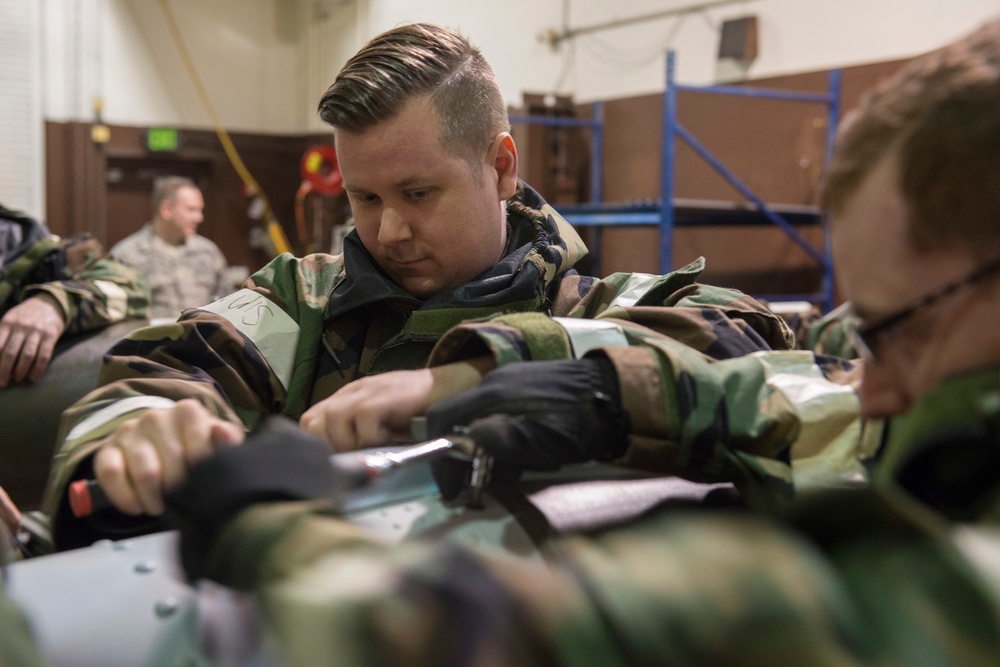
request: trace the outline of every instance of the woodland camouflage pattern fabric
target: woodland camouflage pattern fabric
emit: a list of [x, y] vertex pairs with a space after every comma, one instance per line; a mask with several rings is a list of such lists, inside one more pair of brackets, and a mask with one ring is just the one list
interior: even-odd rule
[[34, 642], [30, 625], [21, 610], [8, 598], [4, 595], [3, 578], [3, 567], [10, 557], [12, 561], [17, 554], [16, 540], [10, 533], [5, 523], [0, 522], [0, 667], [41, 667], [45, 663]]
[[21, 227], [22, 246], [14, 253], [14, 258], [0, 269], [0, 313], [38, 293], [47, 293], [58, 302], [67, 320], [63, 337], [106, 326], [120, 320], [145, 318], [149, 301], [149, 288], [145, 278], [134, 270], [106, 257], [102, 245], [90, 235], [78, 235], [63, 239], [48, 234], [40, 223], [0, 206], [0, 225], [16, 225]]
[[875, 487], [828, 489], [802, 494], [791, 512], [778, 515], [666, 508], [613, 530], [557, 537], [543, 545], [544, 561], [441, 539], [386, 545], [356, 526], [339, 520], [317, 502], [261, 504], [244, 511], [221, 535], [210, 560], [213, 580], [256, 592], [264, 622], [291, 665], [314, 665], [336, 660], [337, 665], [741, 665], [904, 665], [908, 667], [995, 664], [1000, 653], [1000, 473], [995, 454], [1000, 438], [1000, 368], [992, 367], [949, 380], [917, 404], [903, 422], [890, 424], [889, 459], [878, 463]]
[[32, 635], [29, 623], [19, 608], [10, 600], [3, 595], [3, 587], [0, 583], [0, 667], [41, 667], [46, 664], [32, 639]]
[[805, 316], [789, 322], [789, 326], [796, 332], [797, 346], [802, 349], [811, 350], [820, 354], [834, 355], [853, 360], [858, 356], [851, 339], [852, 330], [858, 326], [859, 320], [850, 309], [850, 304], [845, 303], [824, 315], [817, 308]]
[[[497, 265], [472, 282], [421, 303], [383, 276], [354, 234], [347, 236], [344, 255], [281, 256], [249, 279], [245, 289], [207, 308], [189, 312], [176, 324], [139, 330], [113, 348], [99, 380], [102, 386], [64, 414], [64, 444], [56, 457], [46, 503], [60, 535], [68, 527], [63, 490], [96, 447], [95, 442], [142, 409], [165, 406], [184, 398], [197, 398], [221, 417], [253, 428], [268, 413], [282, 413], [297, 420], [304, 410], [356, 378], [390, 370], [416, 368], [490, 350], [501, 364], [517, 359], [571, 358], [566, 321], [597, 320], [618, 328], [624, 346], [607, 352], [627, 381], [622, 392], [633, 415], [633, 442], [622, 463], [647, 469], [762, 485], [765, 499], [788, 494], [792, 443], [803, 433], [824, 438], [811, 444], [817, 452], [836, 439], [848, 443], [840, 454], [857, 466], [856, 406], [851, 389], [829, 383], [811, 355], [793, 356], [783, 364], [801, 364], [811, 380], [822, 384], [822, 396], [832, 396], [834, 412], [846, 416], [822, 433], [802, 427], [811, 420], [771, 382], [768, 364], [750, 359], [731, 376], [715, 376], [709, 362], [761, 351], [790, 349], [795, 339], [782, 319], [745, 294], [696, 283], [703, 259], [666, 276], [619, 274], [600, 280], [581, 276], [572, 268], [587, 252], [574, 230], [531, 189], [523, 185], [508, 204], [509, 252]], [[677, 378], [688, 390], [661, 389], [660, 375]]]
[[0, 521], [0, 667], [32, 667], [45, 664], [35, 644], [31, 628], [23, 613], [14, 602], [4, 595], [4, 564], [17, 553], [16, 541], [4, 522]]
[[[665, 282], [676, 281], [662, 303], [669, 308], [634, 306], [605, 308], [595, 319], [620, 326], [628, 344], [600, 349], [616, 366], [623, 404], [630, 417], [629, 445], [617, 464], [645, 471], [677, 475], [698, 481], [730, 481], [736, 483], [752, 506], [773, 507], [789, 499], [794, 487], [842, 485], [865, 481], [865, 460], [872, 455], [876, 443], [860, 419], [854, 387], [858, 379], [854, 364], [841, 358], [794, 350], [750, 351], [740, 357], [711, 356], [695, 351], [711, 348], [730, 333], [719, 334], [719, 326], [705, 323], [717, 314], [725, 327], [742, 320], [731, 319], [726, 305], [720, 302], [717, 313], [704, 315], [704, 305], [687, 297], [695, 293], [701, 301], [719, 289], [685, 284], [697, 274], [688, 267], [672, 274]], [[443, 336], [431, 356], [431, 366], [470, 355], [472, 351], [487, 348], [501, 364], [524, 359], [559, 359], [573, 356], [564, 331], [541, 313], [520, 313], [458, 325]]]

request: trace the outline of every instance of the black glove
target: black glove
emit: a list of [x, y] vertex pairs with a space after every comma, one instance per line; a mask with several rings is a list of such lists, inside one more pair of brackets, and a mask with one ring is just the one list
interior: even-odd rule
[[[479, 385], [467, 392], [444, 400], [431, 407], [427, 415], [427, 430], [430, 437], [448, 436], [458, 432], [471, 438], [499, 464], [530, 470], [554, 470], [566, 464], [595, 460], [611, 460], [621, 455], [627, 444], [629, 420], [622, 408], [617, 376], [613, 364], [605, 357], [589, 357], [580, 360], [530, 362], [507, 364], [487, 374]], [[444, 459], [434, 465], [435, 474], [444, 496], [448, 499], [456, 494], [455, 476], [463, 473], [453, 460]]]
[[180, 552], [182, 565], [191, 581], [206, 576], [209, 556], [220, 532], [238, 513], [252, 504], [271, 501], [338, 498], [345, 485], [334, 472], [331, 466], [329, 447], [324, 441], [306, 433], [287, 419], [272, 417], [250, 435], [243, 445], [224, 449], [194, 466], [184, 483], [165, 497], [169, 517], [180, 531]]

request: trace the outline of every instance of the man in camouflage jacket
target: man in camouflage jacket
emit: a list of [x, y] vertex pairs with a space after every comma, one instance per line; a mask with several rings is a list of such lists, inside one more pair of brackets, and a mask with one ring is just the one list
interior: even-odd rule
[[[51, 234], [36, 220], [0, 205], [0, 370], [0, 388], [14, 382], [37, 380], [47, 368], [58, 341], [129, 318], [144, 319], [149, 299], [148, 284], [139, 273], [106, 257], [100, 243], [88, 234], [62, 239]], [[43, 661], [29, 641], [28, 624], [16, 608], [0, 595], [0, 665], [42, 665]], [[22, 514], [0, 487], [0, 565], [17, 549], [13, 536], [20, 526]]]
[[[1000, 344], [995, 324], [1000, 314], [1000, 150], [1000, 20], [949, 47], [917, 59], [880, 85], [842, 129], [824, 187], [824, 207], [830, 212], [837, 269], [859, 324], [853, 343], [861, 354], [861, 411], [871, 420], [887, 419], [875, 458], [874, 486], [806, 494], [785, 516], [663, 511], [617, 529], [553, 541], [544, 563], [445, 541], [409, 541], [391, 547], [334, 515], [330, 502], [284, 489], [289, 502], [254, 503], [224, 473], [249, 468], [231, 465], [254, 454], [251, 446], [203, 461], [169, 503], [184, 519], [206, 518], [200, 498], [234, 502], [211, 523], [181, 533], [188, 573], [255, 591], [263, 618], [287, 665], [305, 665], [332, 660], [344, 665], [406, 664], [521, 665], [993, 665], [1000, 654]], [[745, 369], [753, 357], [772, 365], [809, 352], [771, 352], [707, 363], [700, 371], [719, 380], [718, 389], [751, 414], [757, 397], [762, 415], [774, 400]], [[678, 417], [679, 375], [647, 376], [667, 397], [665, 415], [634, 415], [643, 419]]]
[[[313, 255], [300, 259], [282, 255], [250, 279], [243, 290], [208, 307], [189, 313], [179, 323], [137, 331], [114, 347], [99, 380], [103, 386], [64, 416], [68, 435], [56, 459], [54, 485], [57, 490], [89, 468], [78, 468], [102, 444], [100, 439], [138, 411], [192, 399], [229, 423], [252, 429], [266, 414], [279, 413], [298, 419], [306, 410], [353, 383], [391, 370], [422, 368], [442, 335], [463, 336], [466, 325], [455, 327], [461, 321], [507, 311], [488, 320], [496, 337], [516, 348], [525, 359], [572, 358], [571, 339], [555, 318], [601, 318], [602, 312], [633, 314], [639, 326], [620, 320], [613, 329], [638, 346], [651, 339], [698, 365], [711, 353], [721, 359], [792, 344], [784, 323], [747, 296], [696, 283], [702, 261], [666, 276], [614, 275], [602, 281], [580, 276], [570, 267], [583, 256], [583, 247], [572, 228], [523, 183], [508, 205], [513, 249], [490, 275], [422, 303], [382, 276], [355, 235], [347, 237], [344, 256]], [[459, 362], [434, 366], [478, 378], [478, 371]], [[64, 508], [51, 505], [63, 535], [61, 520], [70, 520]], [[629, 282], [644, 283], [645, 290], [627, 289]], [[616, 298], [624, 295], [629, 307], [616, 306]], [[189, 359], [199, 359], [200, 370], [192, 370]], [[513, 351], [507, 351], [500, 362], [512, 360]], [[789, 444], [783, 440], [773, 448], [778, 452]], [[115, 535], [114, 524], [101, 529]], [[98, 534], [84, 530], [85, 540]]]
[[20, 609], [3, 594], [4, 573], [2, 569], [9, 558], [19, 558], [19, 546], [14, 534], [20, 521], [20, 513], [0, 487], [0, 667], [34, 667], [46, 664], [33, 640], [30, 624]]
[[[357, 227], [341, 256], [278, 257], [250, 279], [241, 291], [185, 315], [177, 324], [138, 331], [113, 349], [95, 391], [66, 413], [45, 507], [54, 517], [56, 537], [63, 547], [86, 543], [96, 537], [153, 528], [148, 519], [163, 513], [162, 492], [184, 478], [186, 467], [224, 443], [239, 442], [266, 414], [283, 413], [342, 449], [409, 439], [411, 417], [435, 400], [473, 385], [496, 361], [484, 347], [472, 357], [424, 369], [437, 339], [460, 322], [502, 316], [505, 330], [517, 329], [517, 314], [539, 313], [544, 325], [524, 319], [524, 345], [514, 344], [522, 358], [543, 359], [580, 355], [603, 336], [641, 346], [649, 339], [674, 338], [682, 356], [728, 358], [759, 350], [788, 349], [794, 341], [784, 322], [751, 298], [734, 291], [698, 285], [701, 260], [668, 276], [625, 274], [598, 280], [580, 276], [573, 268], [587, 253], [576, 232], [535, 192], [517, 179], [517, 157], [502, 96], [485, 60], [462, 36], [433, 26], [409, 26], [380, 37], [349, 61], [321, 103], [321, 114], [334, 128], [338, 158]], [[118, 511], [76, 522], [67, 511], [66, 488], [73, 479], [95, 475]], [[380, 377], [411, 368], [404, 382], [394, 375], [391, 407], [404, 417], [372, 419], [373, 402], [390, 395]], [[746, 465], [787, 479], [787, 463], [757, 465], [757, 460], [776, 454], [787, 459], [785, 438]], [[595, 320], [610, 313], [624, 323], [581, 327], [572, 323]], [[557, 345], [548, 327], [553, 321], [563, 333]], [[468, 99], [484, 100], [483, 106], [469, 107]], [[386, 89], [373, 91], [370, 81], [379, 81]]]
[[99, 241], [86, 234], [62, 239], [49, 233], [35, 220], [0, 205], [0, 347], [0, 388], [10, 383], [37, 379], [46, 370], [58, 340], [130, 318], [145, 318], [150, 291], [145, 279], [135, 271], [107, 258]]

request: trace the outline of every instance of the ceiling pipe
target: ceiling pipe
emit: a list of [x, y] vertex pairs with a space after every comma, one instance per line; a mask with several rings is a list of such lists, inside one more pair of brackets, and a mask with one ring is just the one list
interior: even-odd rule
[[604, 22], [576, 28], [566, 28], [560, 31], [551, 28], [543, 32], [540, 36], [540, 40], [548, 43], [553, 50], [557, 50], [561, 42], [574, 38], [580, 35], [642, 22], [679, 15], [698, 12], [719, 7], [736, 4], [744, 4], [755, 0], [709, 0], [672, 9]]

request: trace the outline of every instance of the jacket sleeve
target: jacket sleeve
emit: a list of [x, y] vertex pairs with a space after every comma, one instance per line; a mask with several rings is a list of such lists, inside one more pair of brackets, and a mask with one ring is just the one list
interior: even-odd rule
[[649, 328], [681, 342], [716, 359], [736, 357], [755, 351], [792, 349], [795, 344], [794, 334], [783, 319], [754, 298], [736, 290], [701, 284], [696, 281], [705, 267], [704, 258], [699, 259], [666, 275], [631, 273], [616, 273], [599, 280], [573, 274], [562, 278], [553, 288], [551, 314], [557, 317], [588, 319], [617, 318]]
[[70, 335], [102, 327], [126, 319], [141, 319], [146, 317], [150, 296], [148, 282], [139, 272], [106, 256], [100, 243], [91, 236], [82, 235], [62, 240], [51, 262], [47, 262], [33, 277], [36, 281], [28, 283], [22, 290], [21, 300], [42, 292], [49, 294], [58, 302], [64, 314], [67, 326], [64, 335]]
[[789, 495], [793, 481], [796, 486], [841, 484], [866, 478], [863, 462], [873, 447], [864, 436], [855, 390], [856, 370], [849, 362], [804, 351], [761, 351], [719, 361], [671, 337], [629, 321], [603, 317], [589, 322], [565, 321], [535, 313], [500, 316], [485, 322], [468, 322], [452, 329], [440, 340], [431, 356], [431, 366], [488, 354], [500, 365], [516, 361], [574, 358], [587, 354], [604, 354], [615, 364], [624, 406], [630, 417], [629, 445], [617, 464], [661, 474], [673, 474], [699, 481], [731, 481], [750, 497], [768, 503]]
[[858, 358], [858, 354], [854, 347], [852, 339], [852, 333], [858, 326], [860, 319], [850, 310], [849, 303], [845, 303], [825, 315], [805, 318], [800, 324], [797, 330], [797, 339], [799, 347], [813, 351], [819, 354], [826, 354], [839, 356], [850, 359]]
[[[994, 621], [998, 602], [994, 571], [987, 577], [959, 552], [946, 531], [921, 525], [866, 500], [845, 516], [841, 511], [856, 495], [824, 502], [817, 515], [779, 524], [749, 514], [660, 512], [624, 527], [592, 535], [555, 538], [544, 562], [464, 544], [460, 540], [408, 541], [391, 546], [342, 521], [305, 504], [260, 505], [245, 512], [223, 532], [212, 557], [212, 578], [255, 591], [263, 623], [288, 665], [314, 665], [337, 655], [337, 664], [355, 667], [390, 664], [538, 665], [608, 665], [662, 664], [771, 665], [778, 653], [784, 665], [990, 664], [1000, 648], [1000, 635]], [[1000, 545], [994, 538], [988, 546], [995, 554]]]
[[102, 440], [122, 423], [150, 409], [167, 408], [186, 398], [198, 400], [217, 416], [252, 430], [265, 414], [298, 412], [308, 396], [323, 314], [322, 303], [311, 297], [330, 293], [312, 279], [318, 271], [315, 264], [286, 255], [276, 259], [254, 276], [248, 287], [200, 309], [188, 310], [177, 323], [140, 328], [112, 347], [98, 376], [98, 388], [64, 411], [60, 424], [59, 443], [46, 491], [44, 509], [52, 518], [57, 537], [67, 517], [66, 488], [71, 481], [87, 474], [90, 459]]

